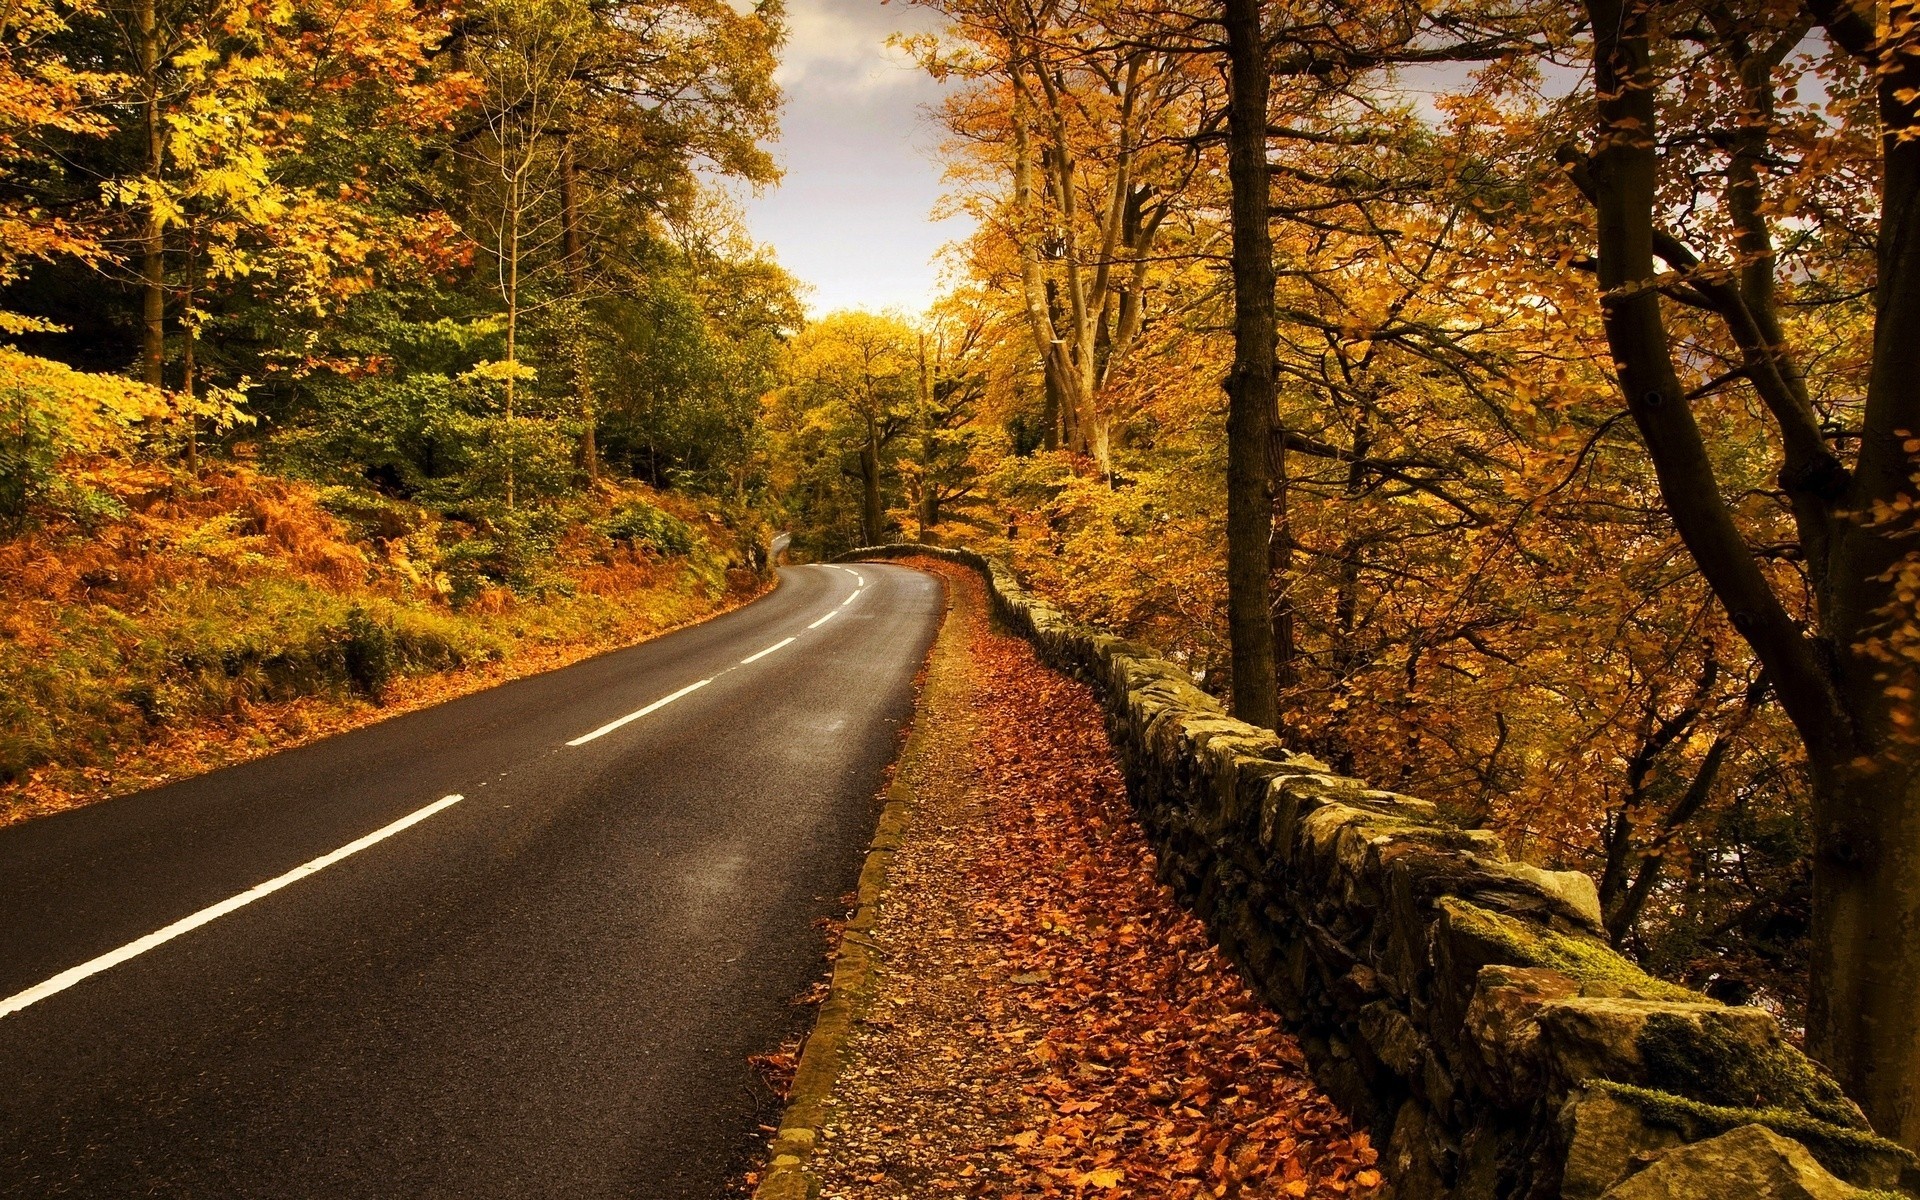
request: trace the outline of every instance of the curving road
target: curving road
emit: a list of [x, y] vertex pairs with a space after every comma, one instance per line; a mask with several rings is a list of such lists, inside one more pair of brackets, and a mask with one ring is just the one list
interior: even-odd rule
[[693, 1198], [719, 1197], [755, 1146], [768, 1099], [746, 1062], [794, 1028], [792, 998], [819, 975], [822, 945], [815, 923], [853, 883], [875, 814], [874, 797], [912, 703], [912, 684], [944, 608], [938, 580], [894, 566], [789, 568], [775, 593], [733, 613], [646, 644], [224, 771], [0, 831], [0, 1196]]

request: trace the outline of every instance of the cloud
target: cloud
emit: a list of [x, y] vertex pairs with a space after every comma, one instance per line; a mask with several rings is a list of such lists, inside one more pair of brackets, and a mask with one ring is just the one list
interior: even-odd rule
[[941, 86], [885, 42], [893, 32], [937, 29], [938, 15], [900, 0], [789, 0], [790, 38], [778, 77], [786, 93], [782, 143], [775, 150], [787, 173], [780, 188], [747, 200], [748, 221], [757, 237], [773, 244], [783, 264], [814, 286], [809, 305], [816, 313], [846, 306], [922, 308], [938, 289], [933, 257], [946, 241], [965, 234], [965, 222], [934, 222], [929, 218], [942, 193], [941, 170], [932, 152], [939, 136], [922, 114], [942, 97]]
[[788, 9], [789, 39], [778, 75], [779, 82], [791, 92], [807, 89], [852, 94], [926, 90], [930, 82], [905, 55], [885, 44], [893, 33], [937, 28], [938, 18], [924, 9], [901, 3], [883, 4], [875, 0], [796, 0]]

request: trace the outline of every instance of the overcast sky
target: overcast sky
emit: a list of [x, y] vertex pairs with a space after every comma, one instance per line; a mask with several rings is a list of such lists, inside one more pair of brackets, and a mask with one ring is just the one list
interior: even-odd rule
[[816, 315], [846, 307], [923, 309], [935, 295], [938, 272], [933, 260], [942, 246], [968, 232], [963, 221], [934, 222], [931, 213], [941, 194], [941, 170], [933, 156], [940, 137], [924, 112], [941, 94], [936, 83], [884, 43], [895, 30], [932, 28], [938, 23], [926, 10], [878, 0], [788, 0], [791, 36], [778, 77], [786, 95], [782, 140], [775, 151], [786, 173], [781, 186], [746, 200], [747, 221], [755, 239], [773, 246], [782, 265], [812, 287], [805, 300]]

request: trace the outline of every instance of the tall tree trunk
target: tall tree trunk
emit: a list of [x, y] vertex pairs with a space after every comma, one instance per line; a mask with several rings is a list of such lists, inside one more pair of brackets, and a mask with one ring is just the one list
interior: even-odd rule
[[[1082, 412], [1074, 397], [1070, 382], [1071, 369], [1062, 344], [1055, 342], [1043, 347], [1043, 358], [1052, 399], [1059, 409], [1061, 424], [1061, 445], [1071, 453], [1086, 454], [1088, 450], [1081, 418]], [[1065, 319], [1057, 282], [1049, 277], [1045, 284], [1046, 309], [1053, 328], [1058, 328]]]
[[881, 539], [884, 516], [880, 487], [880, 445], [876, 425], [872, 417], [866, 420], [866, 438], [860, 450], [860, 462], [862, 481], [862, 529], [865, 545], [877, 545]]
[[[142, 215], [139, 237], [142, 304], [141, 364], [144, 383], [157, 388], [163, 386], [165, 292], [165, 232], [157, 201], [150, 198]], [[143, 94], [143, 130], [146, 140], [144, 167], [150, 186], [158, 188], [165, 163], [165, 146], [160, 114], [159, 35], [155, 0], [136, 0], [134, 13], [140, 86]]]
[[583, 429], [580, 454], [590, 482], [596, 486], [601, 478], [597, 447], [597, 406], [593, 390], [588, 346], [586, 342], [584, 305], [587, 289], [584, 237], [580, 219], [576, 163], [570, 137], [563, 137], [561, 151], [562, 214], [568, 292], [575, 308], [569, 339], [575, 385], [580, 400]]
[[[1856, 650], [1895, 601], [1893, 574], [1910, 547], [1900, 527], [1877, 526], [1855, 518], [1839, 527], [1830, 572], [1831, 611], [1823, 621], [1837, 666], [1840, 691], [1862, 747], [1847, 746], [1848, 759], [1814, 764], [1819, 795], [1815, 825], [1813, 983], [1809, 1009], [1809, 1047], [1831, 1067], [1883, 1134], [1920, 1151], [1920, 948], [1920, 750], [1912, 741], [1913, 702], [1893, 696], [1881, 665]], [[1920, 121], [1920, 63], [1909, 31], [1900, 44], [1878, 48], [1873, 5], [1847, 5], [1842, 13], [1816, 2], [1810, 6], [1837, 40], [1877, 67], [1883, 173], [1873, 354], [1860, 454], [1843, 511], [1862, 514], [1912, 493], [1916, 462], [1904, 443], [1920, 428], [1920, 189], [1920, 144], [1909, 135]], [[1898, 27], [1913, 16], [1910, 3], [1878, 9]]]
[[507, 228], [505, 297], [507, 308], [505, 343], [507, 373], [505, 381], [504, 406], [506, 445], [505, 499], [509, 510], [515, 508], [516, 496], [515, 458], [517, 446], [517, 431], [515, 425], [515, 406], [518, 368], [517, 355], [518, 294], [520, 259], [521, 182], [517, 172], [510, 184]]
[[1058, 450], [1062, 443], [1060, 424], [1062, 413], [1059, 390], [1051, 368], [1043, 363], [1043, 428], [1042, 443], [1043, 449], [1050, 452]]
[[1278, 728], [1274, 636], [1268, 591], [1272, 518], [1268, 460], [1277, 413], [1275, 287], [1269, 223], [1270, 181], [1266, 152], [1268, 77], [1259, 0], [1224, 0], [1230, 71], [1229, 173], [1232, 186], [1232, 266], [1235, 302], [1235, 359], [1228, 385], [1227, 552], [1229, 629], [1231, 645], [1233, 714], [1251, 724]]
[[927, 353], [927, 336], [923, 331], [918, 338], [918, 421], [920, 428], [919, 448], [920, 462], [919, 482], [920, 492], [916, 509], [919, 542], [926, 543], [931, 540], [930, 530], [938, 521], [938, 487], [934, 472], [937, 453], [937, 443], [933, 402], [932, 366]]
[[198, 327], [193, 311], [200, 280], [200, 260], [197, 243], [197, 228], [190, 223], [187, 232], [187, 280], [181, 306], [183, 322], [183, 359], [182, 390], [188, 423], [187, 464], [189, 475], [197, 478], [199, 473], [199, 437], [197, 403], [197, 359]]
[[1290, 479], [1285, 441], [1277, 425], [1270, 443], [1271, 528], [1268, 565], [1275, 664], [1274, 675], [1276, 689], [1283, 691], [1298, 683], [1296, 615], [1292, 593], [1296, 542], [1291, 528], [1289, 506]]

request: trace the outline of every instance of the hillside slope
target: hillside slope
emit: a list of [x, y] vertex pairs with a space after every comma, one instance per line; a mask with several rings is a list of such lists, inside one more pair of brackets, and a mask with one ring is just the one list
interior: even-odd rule
[[112, 463], [86, 472], [96, 503], [0, 542], [0, 824], [214, 768], [636, 641], [750, 599], [765, 585], [749, 562], [748, 537], [689, 500], [639, 487], [607, 488], [567, 509], [442, 515], [370, 492], [313, 486], [232, 464], [192, 481], [173, 471]]

